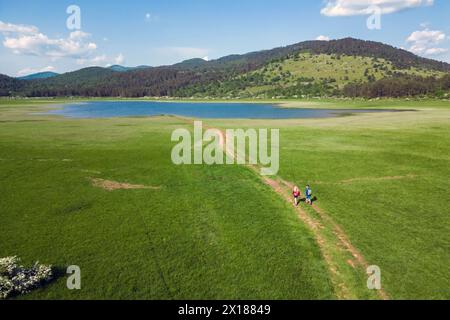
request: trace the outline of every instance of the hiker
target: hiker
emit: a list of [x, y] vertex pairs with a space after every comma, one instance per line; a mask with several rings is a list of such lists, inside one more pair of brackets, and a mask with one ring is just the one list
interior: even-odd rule
[[306, 198], [305, 203], [308, 204], [312, 205], [312, 191], [309, 185], [307, 185], [305, 190], [305, 194]]
[[299, 188], [296, 186], [295, 185], [293, 191], [294, 201], [294, 205], [297, 206], [298, 206], [299, 202], [300, 192]]

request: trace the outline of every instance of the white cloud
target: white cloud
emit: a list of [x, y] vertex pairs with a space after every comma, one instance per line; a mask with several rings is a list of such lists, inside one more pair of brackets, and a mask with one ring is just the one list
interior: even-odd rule
[[105, 63], [103, 62], [107, 61], [107, 59], [106, 55], [100, 55], [95, 57], [90, 60], [92, 62], [90, 63], [96, 64]]
[[90, 37], [91, 35], [82, 31], [78, 30], [70, 33], [70, 40], [77, 41], [85, 39]]
[[164, 48], [160, 48], [156, 49], [158, 53], [179, 61], [180, 60], [185, 60], [195, 58], [199, 58], [208, 57], [209, 55], [209, 49], [190, 47], [166, 47]]
[[327, 36], [321, 35], [317, 37], [316, 40], [321, 41], [330, 41], [330, 38]]
[[411, 47], [408, 50], [418, 55], [439, 55], [449, 51], [447, 49], [439, 46], [448, 39], [447, 35], [443, 31], [435, 30], [423, 29], [425, 30], [416, 31], [411, 34], [406, 40], [407, 43], [410, 43]]
[[77, 59], [76, 62], [78, 65], [87, 67], [96, 66], [102, 66], [109, 67], [113, 65], [113, 64], [118, 65], [122, 64], [125, 62], [125, 58], [123, 54], [119, 54], [118, 56], [114, 57], [107, 57], [109, 56], [102, 54], [104, 55], [99, 55], [92, 58], [86, 59]]
[[448, 52], [449, 50], [445, 48], [430, 48], [425, 51], [425, 55], [439, 55]]
[[369, 15], [374, 13], [374, 6], [379, 8], [381, 14], [388, 14], [411, 8], [423, 6], [430, 6], [434, 4], [434, 0], [325, 0], [325, 7], [321, 9], [321, 14], [327, 16], [346, 16]]
[[18, 25], [0, 22], [0, 32], [4, 33], [5, 39], [2, 44], [7, 48], [10, 49], [16, 54], [37, 56], [48, 57], [53, 59], [64, 58], [85, 59], [93, 55], [98, 46], [94, 43], [88, 41], [91, 35], [81, 31], [77, 31], [71, 32], [68, 38], [59, 38], [53, 39], [40, 32], [38, 28], [34, 26]]
[[407, 39], [407, 42], [424, 43], [436, 44], [440, 43], [446, 39], [446, 36], [444, 32], [436, 30], [432, 30], [426, 29], [425, 30], [413, 32]]
[[24, 25], [17, 25], [9, 23], [3, 23], [5, 22], [0, 21], [0, 32], [5, 33], [14, 33], [31, 34], [38, 33], [38, 28], [34, 26]]
[[120, 53], [114, 60], [114, 61], [116, 65], [120, 65], [124, 63], [125, 59], [122, 53]]
[[21, 70], [17, 72], [18, 77], [19, 76], [23, 76], [36, 73], [47, 72], [54, 72], [55, 70], [56, 69], [52, 66], [48, 66], [46, 67], [41, 69], [27, 68]]

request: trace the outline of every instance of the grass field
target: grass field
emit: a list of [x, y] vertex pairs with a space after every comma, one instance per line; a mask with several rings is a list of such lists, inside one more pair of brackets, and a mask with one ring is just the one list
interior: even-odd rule
[[[301, 220], [293, 207], [263, 182], [260, 177], [246, 167], [230, 166], [174, 166], [170, 159], [172, 130], [181, 127], [191, 128], [186, 122], [172, 117], [75, 120], [29, 114], [44, 111], [60, 101], [4, 101], [0, 101], [0, 257], [18, 255], [28, 264], [37, 260], [57, 267], [61, 277], [46, 287], [19, 298], [32, 299], [309, 299], [329, 299], [342, 298], [336, 281], [344, 282], [350, 298], [378, 298], [367, 289], [364, 269], [349, 265], [348, 252], [339, 247], [328, 221], [324, 221], [312, 208], [304, 208], [305, 212], [325, 226], [319, 231], [326, 243], [317, 243], [317, 233]], [[396, 108], [421, 110], [414, 112], [371, 114], [331, 119], [267, 121], [222, 120], [204, 121], [210, 126], [221, 128], [272, 127], [281, 129], [281, 163], [279, 177], [302, 186], [309, 182], [318, 198], [317, 206], [341, 228], [370, 264], [381, 266], [383, 289], [391, 299], [450, 299], [450, 274], [449, 163], [450, 131], [450, 103], [439, 101], [329, 101], [284, 102], [285, 107]], [[69, 291], [65, 286], [65, 267], [75, 264], [82, 268], [82, 291]], [[107, 191], [95, 185], [92, 178], [152, 187], [147, 189]], [[329, 254], [340, 273], [337, 281], [323, 253]]]

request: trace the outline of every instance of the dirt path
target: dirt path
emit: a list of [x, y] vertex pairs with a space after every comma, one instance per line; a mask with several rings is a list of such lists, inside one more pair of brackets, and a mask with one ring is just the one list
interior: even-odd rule
[[[320, 218], [324, 221], [331, 227], [334, 234], [339, 242], [340, 243], [335, 244], [344, 248], [351, 254], [352, 258], [346, 261], [353, 268], [360, 266], [365, 272], [370, 265], [363, 256], [357, 248], [353, 245], [344, 231], [334, 220], [315, 204], [310, 207], [320, 216]], [[389, 298], [386, 292], [382, 289], [378, 291], [379, 297], [384, 300], [388, 300]], [[293, 189], [294, 185], [291, 183], [279, 178], [282, 184], [291, 190]]]
[[[348, 286], [348, 278], [354, 278], [355, 269], [360, 273], [366, 273], [367, 268], [370, 265], [356, 247], [351, 242], [342, 228], [327, 214], [315, 204], [310, 207], [319, 217], [315, 217], [300, 205], [296, 207], [293, 204], [293, 200], [291, 194], [294, 184], [279, 177], [271, 178], [260, 175], [260, 168], [255, 165], [245, 165], [253, 172], [267, 185], [283, 199], [293, 206], [298, 216], [312, 232], [321, 251], [323, 257], [328, 266], [337, 297], [340, 299], [357, 299], [358, 295]], [[220, 145], [227, 155], [234, 159], [235, 155], [226, 148], [226, 136], [223, 130], [206, 126], [203, 124], [204, 128], [217, 130], [220, 135]], [[389, 299], [389, 295], [382, 289], [377, 291], [378, 298], [385, 300]], [[182, 120], [193, 125], [193, 120], [179, 117]]]

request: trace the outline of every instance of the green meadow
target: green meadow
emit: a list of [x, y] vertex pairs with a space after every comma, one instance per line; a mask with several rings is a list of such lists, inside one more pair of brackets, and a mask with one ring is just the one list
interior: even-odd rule
[[[316, 206], [331, 219], [325, 220], [312, 208], [301, 205], [304, 213], [324, 225], [320, 232], [325, 242], [317, 241], [317, 232], [301, 219], [292, 205], [262, 181], [261, 177], [245, 166], [175, 166], [171, 161], [171, 132], [181, 127], [192, 130], [192, 126], [184, 120], [173, 117], [93, 119], [70, 119], [45, 115], [45, 111], [56, 107], [65, 100], [0, 100], [0, 257], [19, 255], [27, 265], [37, 262], [54, 265], [55, 280], [42, 288], [13, 299], [339, 299], [343, 298], [376, 299], [380, 297], [366, 288], [366, 271], [349, 263], [348, 253], [337, 242], [330, 221], [339, 226], [369, 264], [379, 266], [382, 273], [382, 287], [390, 299], [450, 299], [450, 211], [450, 102], [427, 100], [329, 100], [281, 101], [283, 107], [365, 108], [403, 109], [403, 112], [366, 114], [328, 119], [288, 120], [204, 120], [207, 126], [221, 128], [280, 128], [280, 178], [303, 187], [309, 182], [317, 199]], [[82, 289], [71, 291], [66, 288], [66, 267], [77, 264], [81, 269]], [[340, 271], [338, 275], [330, 269], [330, 262]], [[344, 296], [338, 282], [345, 284]]]

